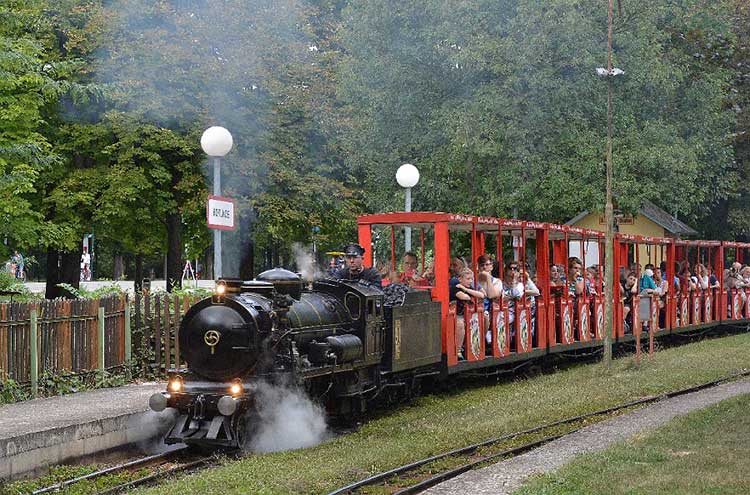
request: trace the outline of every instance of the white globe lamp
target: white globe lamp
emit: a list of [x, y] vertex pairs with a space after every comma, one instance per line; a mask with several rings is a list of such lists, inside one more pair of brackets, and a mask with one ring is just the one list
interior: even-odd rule
[[418, 183], [420, 176], [418, 169], [414, 165], [406, 163], [400, 166], [396, 174], [396, 179], [398, 183], [401, 187], [408, 188], [412, 188]]
[[220, 126], [212, 126], [205, 130], [201, 138], [201, 146], [205, 153], [214, 157], [221, 157], [226, 155], [231, 149], [233, 145], [233, 139], [231, 133], [226, 129]]

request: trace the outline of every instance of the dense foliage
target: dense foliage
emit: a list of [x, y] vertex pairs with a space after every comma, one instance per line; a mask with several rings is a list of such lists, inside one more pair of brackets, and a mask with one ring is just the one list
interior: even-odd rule
[[[100, 253], [134, 262], [136, 280], [146, 275], [144, 260], [160, 269], [159, 255], [166, 254], [167, 280], [178, 282], [185, 256], [210, 266], [211, 236], [203, 219], [212, 166], [199, 147], [200, 132], [210, 125], [223, 125], [232, 131], [236, 146], [222, 162], [222, 193], [237, 200], [239, 229], [226, 236], [225, 274], [247, 276], [270, 264], [291, 262], [293, 243], [316, 244], [321, 252], [354, 237], [357, 213], [401, 209], [403, 195], [393, 178], [397, 166], [407, 161], [417, 164], [423, 176], [414, 192], [415, 208], [562, 221], [603, 204], [604, 146], [606, 131], [606, 83], [596, 77], [594, 68], [606, 65], [606, 2], [590, 0], [484, 0], [395, 2], [390, 0], [294, 0], [249, 2], [201, 0], [28, 0], [4, 2], [0, 9], [0, 209], [4, 256], [14, 247], [44, 255], [51, 296], [58, 281], [77, 285], [81, 235], [95, 231]], [[750, 154], [747, 105], [750, 98], [750, 10], [742, 0], [662, 2], [616, 2], [614, 61], [626, 74], [615, 83], [615, 192], [619, 209], [635, 212], [645, 198], [691, 223], [709, 238], [746, 238], [750, 232], [747, 207]]]

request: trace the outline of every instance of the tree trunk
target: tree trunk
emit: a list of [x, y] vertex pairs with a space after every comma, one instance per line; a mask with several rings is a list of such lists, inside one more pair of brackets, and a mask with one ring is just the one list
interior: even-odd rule
[[207, 248], [204, 258], [205, 258], [204, 270], [204, 274], [205, 272], [204, 278], [208, 280], [215, 280], [214, 272], [213, 267], [213, 249], [212, 245]]
[[135, 264], [134, 285], [134, 289], [137, 293], [142, 291], [143, 267], [143, 254], [135, 254]]
[[54, 299], [60, 297], [69, 297], [72, 295], [63, 288], [58, 286], [60, 284], [67, 284], [77, 289], [80, 289], [80, 261], [82, 252], [81, 248], [73, 252], [62, 252], [53, 248], [49, 248], [47, 258], [47, 280], [45, 294], [45, 298], [50, 299]]
[[166, 266], [167, 272], [165, 277], [167, 291], [171, 292], [173, 288], [181, 288], [181, 281], [182, 257], [183, 247], [181, 238], [182, 228], [180, 213], [176, 212], [167, 214], [166, 222], [167, 226], [167, 243], [168, 241]]
[[254, 278], [254, 247], [252, 223], [250, 219], [241, 219], [240, 222], [241, 255], [239, 275], [243, 280], [250, 280]]
[[123, 255], [115, 252], [113, 263], [113, 280], [122, 280], [124, 273], [124, 262]]

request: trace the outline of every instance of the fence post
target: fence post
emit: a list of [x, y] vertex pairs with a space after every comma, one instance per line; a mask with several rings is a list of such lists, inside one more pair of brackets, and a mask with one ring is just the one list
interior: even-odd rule
[[31, 379], [31, 391], [32, 397], [37, 397], [38, 393], [38, 331], [37, 310], [35, 307], [31, 309], [30, 316], [30, 331], [31, 347], [30, 351], [31, 367], [30, 371]]
[[125, 359], [126, 363], [130, 362], [132, 358], [132, 337], [131, 333], [130, 310], [130, 304], [129, 300], [127, 296], [125, 296], [125, 305], [124, 309], [125, 329]]
[[98, 347], [99, 369], [103, 373], [105, 369], [105, 312], [104, 307], [99, 306], [98, 311]]

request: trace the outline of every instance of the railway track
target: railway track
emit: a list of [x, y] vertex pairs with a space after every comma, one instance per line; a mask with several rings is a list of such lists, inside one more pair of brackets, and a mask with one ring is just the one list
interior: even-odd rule
[[[361, 493], [376, 486], [385, 486], [392, 495], [403, 495], [419, 493], [431, 487], [486, 463], [516, 456], [581, 429], [592, 419], [620, 413], [639, 406], [713, 387], [725, 382], [750, 375], [750, 370], [723, 377], [712, 381], [666, 393], [629, 402], [607, 408], [541, 425], [525, 430], [504, 435], [426, 458], [380, 473], [332, 491], [327, 495], [339, 495]], [[506, 444], [526, 438], [521, 444], [510, 447]], [[551, 430], [558, 430], [539, 437], [539, 434]], [[561, 427], [566, 431], [560, 432]]]
[[61, 491], [75, 484], [83, 482], [94, 482], [105, 477], [129, 473], [134, 477], [123, 483], [100, 492], [110, 494], [121, 493], [131, 488], [153, 482], [176, 473], [192, 470], [206, 465], [216, 460], [216, 456], [197, 456], [191, 453], [186, 446], [178, 449], [126, 462], [84, 475], [53, 484], [33, 491], [31, 495], [39, 495]]

